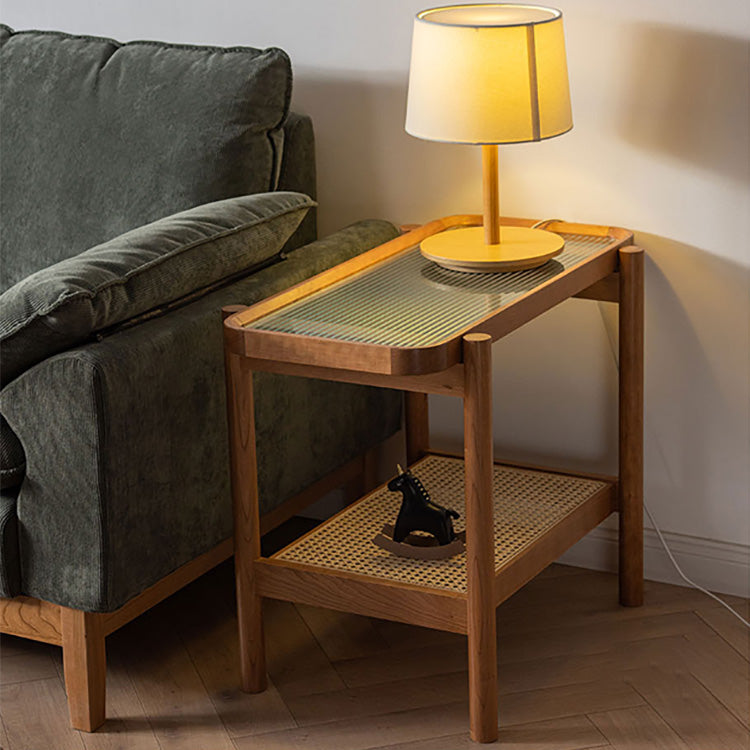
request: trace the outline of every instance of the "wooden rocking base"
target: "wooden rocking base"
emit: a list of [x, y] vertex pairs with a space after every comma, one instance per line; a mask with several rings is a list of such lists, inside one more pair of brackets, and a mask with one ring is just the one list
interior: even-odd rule
[[404, 542], [395, 542], [393, 538], [394, 526], [389, 524], [384, 524], [381, 532], [372, 539], [373, 543], [397, 556], [416, 559], [431, 560], [447, 559], [465, 551], [465, 530], [456, 534], [456, 539], [445, 545], [440, 545], [434, 537], [425, 535], [410, 534]]

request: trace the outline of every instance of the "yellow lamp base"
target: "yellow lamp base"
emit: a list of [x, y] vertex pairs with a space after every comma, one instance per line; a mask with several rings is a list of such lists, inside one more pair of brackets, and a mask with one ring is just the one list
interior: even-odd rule
[[485, 245], [483, 227], [471, 227], [445, 231], [426, 238], [420, 245], [421, 255], [443, 267], [452, 270], [475, 273], [524, 270], [537, 267], [561, 252], [564, 246], [564, 239], [558, 235], [544, 230], [520, 227], [502, 226], [500, 230], [500, 244]]

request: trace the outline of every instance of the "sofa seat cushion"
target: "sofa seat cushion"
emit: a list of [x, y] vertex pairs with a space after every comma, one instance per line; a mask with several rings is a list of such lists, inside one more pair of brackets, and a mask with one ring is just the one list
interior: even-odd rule
[[282, 125], [288, 113], [291, 94], [291, 63], [282, 49], [222, 48], [139, 41], [123, 44], [111, 39], [43, 31], [15, 31], [0, 25], [0, 150], [2, 157], [0, 216], [3, 265], [0, 280], [0, 293], [32, 273], [146, 223], [198, 205], [241, 195], [276, 190], [283, 148]]
[[197, 207], [139, 228], [33, 274], [0, 295], [0, 350], [2, 357], [0, 384], [4, 385], [29, 367], [51, 355], [86, 341], [95, 333], [206, 288], [218, 281], [258, 268], [275, 258], [315, 201], [301, 193], [277, 192], [244, 196]]
[[23, 448], [19, 440], [8, 424], [4, 417], [0, 414], [0, 489], [15, 487], [22, 482], [25, 471], [25, 456]]

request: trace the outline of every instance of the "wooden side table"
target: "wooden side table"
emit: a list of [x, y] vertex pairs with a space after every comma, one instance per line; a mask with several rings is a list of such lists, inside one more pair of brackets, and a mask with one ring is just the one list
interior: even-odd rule
[[[257, 692], [266, 686], [261, 607], [264, 596], [467, 634], [468, 638], [471, 737], [483, 743], [497, 739], [496, 607], [614, 511], [620, 514], [620, 602], [631, 607], [643, 603], [642, 511], [643, 421], [643, 251], [632, 246], [632, 233], [619, 228], [551, 222], [550, 229], [566, 236], [564, 253], [536, 270], [490, 275], [463, 274], [438, 267], [421, 257], [417, 243], [431, 234], [452, 227], [482, 223], [479, 216], [455, 216], [434, 221], [249, 308], [228, 311], [224, 324], [235, 530], [235, 561], [243, 690]], [[406, 393], [407, 461], [438, 503], [458, 509], [466, 526], [466, 553], [449, 560], [431, 561], [398, 559], [370, 542], [382, 523], [394, 519], [401, 499], [382, 486], [267, 559], [260, 552], [252, 374], [256, 370], [401, 389]], [[573, 296], [619, 303], [619, 476], [611, 477], [492, 462], [491, 343], [559, 303]], [[448, 394], [464, 400], [465, 456], [452, 456], [429, 450], [427, 394]], [[522, 226], [533, 222], [505, 220]]]

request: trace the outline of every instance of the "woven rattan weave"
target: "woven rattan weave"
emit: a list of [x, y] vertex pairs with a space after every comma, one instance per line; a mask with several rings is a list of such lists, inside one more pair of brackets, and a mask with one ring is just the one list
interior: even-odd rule
[[[430, 561], [399, 558], [373, 544], [372, 539], [385, 522], [392, 522], [398, 513], [401, 497], [384, 487], [375, 491], [296, 543], [278, 553], [276, 559], [457, 592], [466, 592], [466, 553], [447, 560]], [[495, 465], [493, 491], [495, 530], [495, 569], [500, 569], [562, 519], [606, 486], [606, 482], [573, 476]], [[463, 529], [464, 501], [464, 465], [461, 459], [439, 456], [428, 456], [412, 468], [414, 474], [420, 478], [436, 503], [459, 510], [463, 517], [456, 524], [456, 531]]]

